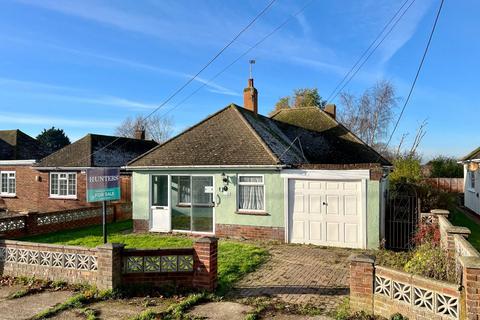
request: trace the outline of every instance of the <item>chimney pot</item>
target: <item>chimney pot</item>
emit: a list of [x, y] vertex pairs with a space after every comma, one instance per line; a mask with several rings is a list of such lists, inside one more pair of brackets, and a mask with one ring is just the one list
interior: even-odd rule
[[336, 105], [334, 104], [328, 104], [324, 107], [324, 111], [328, 114], [334, 119], [336, 119]]
[[135, 131], [135, 139], [144, 140], [145, 140], [145, 129], [143, 128], [137, 128]]
[[252, 78], [248, 79], [248, 85], [244, 90], [244, 108], [248, 109], [256, 114], [258, 114], [258, 92], [256, 88], [254, 86], [254, 80], [255, 79]]

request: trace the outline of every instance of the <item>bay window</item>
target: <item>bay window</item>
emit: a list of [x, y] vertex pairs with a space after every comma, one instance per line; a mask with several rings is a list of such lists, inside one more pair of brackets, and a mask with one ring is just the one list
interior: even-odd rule
[[0, 195], [3, 196], [15, 196], [16, 194], [16, 175], [15, 171], [0, 171]]
[[55, 198], [76, 198], [76, 173], [72, 172], [61, 172], [57, 173], [52, 172], [50, 175], [50, 197]]
[[238, 175], [238, 211], [265, 211], [265, 194], [264, 177], [261, 175]]

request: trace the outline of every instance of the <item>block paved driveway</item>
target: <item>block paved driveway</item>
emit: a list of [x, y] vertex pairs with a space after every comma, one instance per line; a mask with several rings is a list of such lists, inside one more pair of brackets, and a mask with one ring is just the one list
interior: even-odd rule
[[306, 305], [312, 305], [323, 310], [327, 313], [333, 312], [349, 293], [348, 275], [349, 271], [348, 257], [354, 250], [335, 248], [329, 248], [305, 245], [276, 245], [270, 247], [271, 258], [256, 271], [248, 275], [238, 283], [232, 293], [234, 297], [241, 298], [266, 296], [275, 298], [289, 304]]

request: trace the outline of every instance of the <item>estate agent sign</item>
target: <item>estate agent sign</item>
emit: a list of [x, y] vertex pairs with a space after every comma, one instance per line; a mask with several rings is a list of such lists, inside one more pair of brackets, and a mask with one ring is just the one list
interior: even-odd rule
[[87, 170], [87, 202], [96, 202], [116, 200], [120, 200], [120, 177], [118, 168], [91, 168]]

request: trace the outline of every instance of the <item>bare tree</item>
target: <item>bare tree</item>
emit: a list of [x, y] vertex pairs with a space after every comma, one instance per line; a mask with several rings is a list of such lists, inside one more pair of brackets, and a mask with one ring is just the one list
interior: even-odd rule
[[370, 146], [375, 147], [381, 144], [383, 140], [387, 137], [394, 114], [394, 108], [396, 107], [398, 99], [396, 95], [394, 86], [388, 81], [384, 80], [376, 83], [373, 87], [366, 90], [360, 97], [344, 92], [340, 94], [341, 107], [339, 114], [339, 120], [349, 129]]
[[173, 131], [173, 121], [171, 117], [161, 117], [157, 115], [152, 115], [146, 120], [140, 115], [133, 117], [127, 117], [120, 125], [115, 128], [115, 135], [125, 137], [135, 137], [135, 133], [137, 129], [144, 129], [146, 132], [146, 139], [153, 140], [160, 143], [168, 139], [172, 135]]

